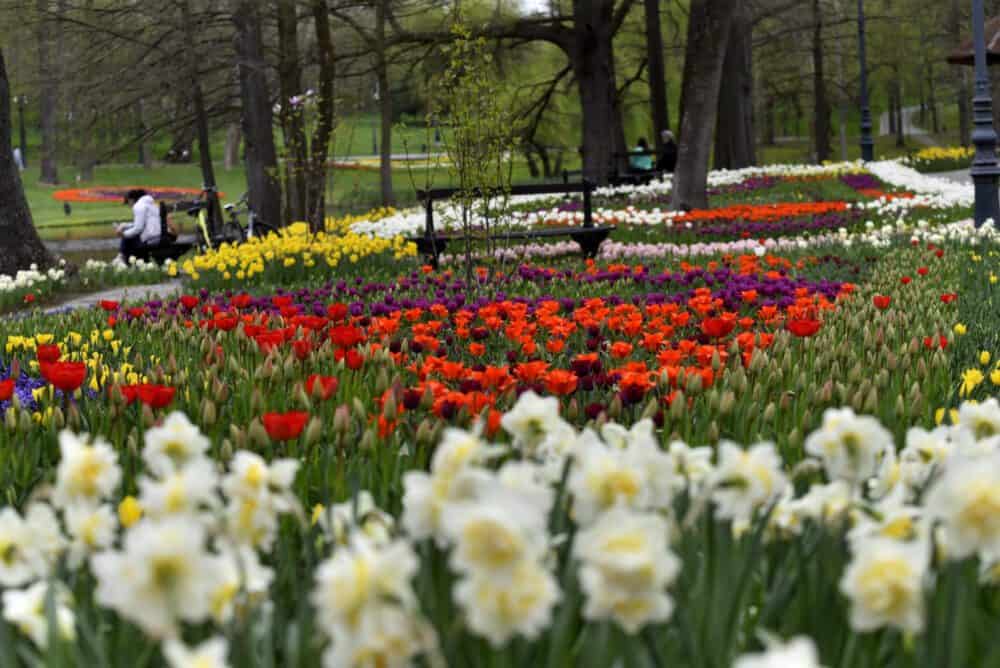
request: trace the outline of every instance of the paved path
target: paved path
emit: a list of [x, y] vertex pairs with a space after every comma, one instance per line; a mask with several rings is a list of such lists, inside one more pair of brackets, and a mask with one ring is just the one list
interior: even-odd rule
[[72, 310], [93, 308], [102, 300], [125, 302], [171, 298], [181, 292], [182, 286], [181, 281], [173, 281], [158, 284], [117, 288], [75, 298], [46, 310], [46, 314], [60, 313]]
[[[115, 237], [107, 238], [72, 239], [68, 240], [55, 240], [45, 241], [46, 247], [51, 251], [57, 254], [71, 252], [78, 253], [90, 251], [107, 251], [117, 249], [120, 243], [119, 239]], [[194, 243], [196, 239], [195, 234], [179, 236], [179, 241], [185, 243]]]
[[[919, 127], [914, 124], [914, 117], [920, 110], [920, 106], [911, 106], [902, 108], [901, 113], [903, 123], [904, 135], [912, 137], [919, 143], [929, 146], [934, 146], [936, 143], [927, 132], [925, 129]], [[885, 136], [891, 134], [890, 129], [889, 116], [889, 112], [884, 112], [880, 115], [879, 122], [879, 136]]]

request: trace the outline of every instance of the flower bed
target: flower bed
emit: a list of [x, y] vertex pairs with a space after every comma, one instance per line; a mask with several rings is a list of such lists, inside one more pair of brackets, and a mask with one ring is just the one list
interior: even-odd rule
[[[900, 167], [877, 164], [799, 173], [808, 187], [846, 189], [858, 199], [790, 201], [781, 171], [712, 176], [719, 197], [747, 197], [746, 205], [624, 229], [591, 263], [559, 256], [559, 243], [507, 248], [468, 274], [450, 257], [441, 271], [419, 266], [391, 222], [394, 212], [332, 222], [317, 236], [299, 226], [236, 249], [227, 247], [177, 268], [189, 287], [179, 299], [138, 303], [103, 302], [95, 309], [48, 317], [33, 312], [7, 324], [0, 340], [0, 475], [8, 503], [0, 512], [1, 658], [98, 665], [148, 656], [152, 665], [468, 665], [721, 666], [972, 665], [991, 651], [997, 576], [996, 497], [1000, 405], [988, 398], [1000, 380], [995, 301], [997, 232], [955, 220], [968, 194]], [[613, 195], [635, 221], [657, 215], [653, 201]]]

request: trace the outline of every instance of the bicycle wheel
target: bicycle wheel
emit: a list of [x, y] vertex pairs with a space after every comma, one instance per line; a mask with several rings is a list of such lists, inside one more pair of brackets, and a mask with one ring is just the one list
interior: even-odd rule
[[231, 221], [223, 224], [217, 243], [228, 243], [232, 245], [242, 244], [246, 239], [246, 235], [244, 229], [239, 225]]
[[260, 221], [255, 221], [253, 227], [253, 236], [256, 237], [263, 238], [273, 233], [275, 234], [279, 232], [276, 227]]

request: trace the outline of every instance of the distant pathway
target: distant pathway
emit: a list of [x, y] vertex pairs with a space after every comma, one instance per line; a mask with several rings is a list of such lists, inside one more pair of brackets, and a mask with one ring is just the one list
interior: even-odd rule
[[166, 299], [174, 297], [181, 292], [182, 282], [178, 280], [156, 284], [117, 288], [78, 297], [47, 309], [45, 314], [55, 314], [80, 309], [87, 309], [94, 308], [103, 300], [124, 302], [129, 301]]
[[[937, 144], [925, 129], [919, 127], [914, 124], [914, 115], [919, 113], [920, 106], [910, 106], [902, 108], [901, 113], [903, 123], [904, 135], [912, 137], [918, 142], [927, 146], [933, 146]], [[884, 112], [880, 115], [879, 124], [879, 136], [886, 136], [893, 133], [890, 132], [889, 112]]]

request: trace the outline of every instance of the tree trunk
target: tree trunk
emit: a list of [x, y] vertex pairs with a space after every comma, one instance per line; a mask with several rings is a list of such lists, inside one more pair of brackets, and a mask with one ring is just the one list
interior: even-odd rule
[[[186, 68], [190, 82], [191, 99], [194, 107], [196, 128], [203, 184], [208, 200], [208, 216], [210, 233], [214, 234], [221, 227], [222, 214], [218, 196], [216, 179], [212, 159], [209, 127], [197, 57], [193, 50], [186, 50]], [[191, 15], [190, 0], [180, 0], [179, 5], [182, 27], [187, 30], [194, 30], [195, 25]]]
[[277, 173], [277, 158], [273, 133], [272, 105], [268, 88], [261, 36], [261, 28], [258, 4], [252, 0], [234, 0], [233, 19], [236, 28], [235, 45], [238, 63], [242, 107], [241, 111], [242, 131], [244, 136], [246, 173], [250, 205], [261, 219], [271, 225], [278, 225], [281, 220], [281, 191]]
[[929, 111], [933, 134], [938, 134], [940, 130], [936, 96], [933, 63], [928, 60], [927, 65], [926, 83], [927, 89], [927, 102]]
[[2, 51], [0, 49], [0, 274], [12, 275], [21, 269], [26, 269], [33, 263], [42, 268], [52, 265], [54, 260], [41, 241], [34, 226], [29, 206], [25, 197], [18, 167], [14, 162], [11, 138], [12, 122], [10, 102], [10, 88]]
[[392, 102], [388, 72], [388, 63], [386, 55], [385, 30], [386, 18], [386, 5], [390, 0], [376, 0], [376, 18], [375, 29], [376, 65], [378, 86], [381, 127], [380, 148], [380, 177], [382, 204], [387, 207], [394, 205], [394, 198], [392, 176]]
[[279, 63], [280, 119], [285, 147], [285, 221], [302, 221], [307, 219], [306, 208], [306, 166], [308, 159], [308, 148], [302, 107], [290, 104], [292, 99], [302, 94], [302, 73], [298, 39], [298, 26], [296, 12], [296, 0], [280, 0], [278, 7]]
[[752, 18], [749, 8], [745, 3], [741, 10], [733, 17], [727, 45], [719, 96], [717, 127], [716, 131], [714, 169], [736, 169], [750, 166], [756, 163], [753, 118]]
[[825, 83], [823, 41], [823, 15], [819, 0], [812, 0], [813, 30], [812, 56], [813, 64], [814, 126], [816, 161], [820, 163], [830, 159], [832, 151], [830, 143], [830, 110]]
[[242, 135], [239, 123], [229, 123], [227, 128], [224, 152], [224, 168], [228, 171], [235, 169], [238, 165], [240, 161], [240, 152]]
[[644, 4], [645, 14], [645, 25], [651, 112], [653, 124], [655, 145], [659, 151], [663, 148], [662, 133], [669, 129], [669, 112], [668, 114], [664, 53], [660, 14], [660, 0], [645, 0]]
[[139, 130], [140, 134], [139, 145], [140, 156], [139, 161], [142, 165], [144, 169], [151, 169], [153, 165], [153, 155], [149, 140], [145, 114], [145, 105], [144, 101], [140, 99], [137, 103], [137, 107], [136, 111], [138, 118]]
[[764, 137], [764, 141], [768, 146], [772, 146], [776, 143], [775, 120], [775, 105], [773, 95], [768, 95], [764, 107], [765, 124]]
[[898, 67], [894, 67], [894, 94], [896, 106], [897, 121], [896, 144], [897, 147], [905, 147], [905, 121], [903, 109], [902, 89]]
[[59, 28], [47, 17], [50, 12], [49, 0], [38, 0], [39, 21], [37, 38], [38, 70], [41, 86], [39, 99], [40, 109], [41, 140], [40, 157], [41, 174], [40, 181], [47, 184], [58, 184], [57, 153], [56, 155], [57, 132], [58, 75], [56, 71], [52, 51], [55, 31]]
[[613, 0], [574, 0], [574, 35], [571, 52], [567, 54], [572, 62], [580, 96], [582, 116], [583, 170], [585, 178], [600, 184], [607, 183], [617, 153], [625, 153], [626, 147], [617, 91], [613, 47]]
[[691, 0], [682, 88], [683, 110], [680, 125], [678, 157], [673, 186], [672, 208], [679, 209], [685, 206], [703, 208], [707, 206], [707, 176], [712, 134], [715, 127], [722, 73], [733, 15], [742, 9], [743, 0]]
[[317, 56], [319, 68], [318, 111], [311, 142], [307, 188], [307, 213], [312, 231], [321, 231], [325, 226], [325, 197], [326, 173], [329, 144], [333, 129], [334, 89], [334, 52], [327, 0], [312, 0], [311, 5], [313, 14], [317, 46]]

